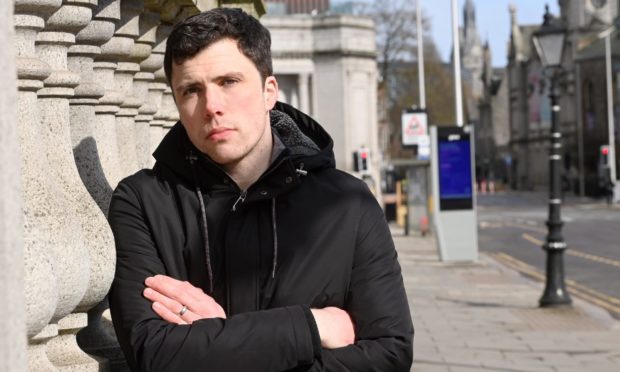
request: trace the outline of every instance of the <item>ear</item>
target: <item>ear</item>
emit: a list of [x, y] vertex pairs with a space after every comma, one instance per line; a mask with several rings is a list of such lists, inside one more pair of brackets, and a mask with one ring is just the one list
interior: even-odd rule
[[277, 80], [274, 76], [270, 76], [265, 79], [264, 88], [264, 94], [265, 106], [267, 110], [272, 110], [275, 105], [278, 99], [279, 91]]

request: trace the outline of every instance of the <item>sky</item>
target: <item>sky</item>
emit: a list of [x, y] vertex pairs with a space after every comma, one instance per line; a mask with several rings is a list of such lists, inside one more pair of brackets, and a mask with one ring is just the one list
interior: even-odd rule
[[[506, 67], [507, 43], [510, 36], [510, 14], [508, 8], [511, 3], [515, 5], [517, 10], [517, 19], [519, 24], [542, 24], [545, 4], [549, 3], [551, 14], [559, 15], [558, 0], [474, 0], [477, 27], [482, 43], [488, 40], [490, 45], [494, 67]], [[421, 2], [423, 14], [431, 20], [432, 36], [444, 61], [449, 61], [452, 46], [451, 15], [451, 0], [416, 0]], [[463, 11], [465, 0], [458, 0], [459, 8], [459, 26], [463, 26]]]

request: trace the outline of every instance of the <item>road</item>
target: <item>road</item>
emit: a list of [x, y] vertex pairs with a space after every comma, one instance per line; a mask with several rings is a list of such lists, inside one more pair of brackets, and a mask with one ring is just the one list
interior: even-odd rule
[[[565, 275], [570, 294], [579, 297], [607, 309], [612, 315], [620, 319], [620, 206], [610, 207], [601, 202], [593, 200], [567, 197], [562, 207], [563, 235], [568, 246], [565, 255]], [[481, 251], [493, 255], [496, 259], [530, 277], [540, 281], [544, 280], [545, 253], [541, 248], [546, 236], [547, 196], [543, 193], [499, 193], [492, 195], [478, 195], [478, 208], [479, 244]]]

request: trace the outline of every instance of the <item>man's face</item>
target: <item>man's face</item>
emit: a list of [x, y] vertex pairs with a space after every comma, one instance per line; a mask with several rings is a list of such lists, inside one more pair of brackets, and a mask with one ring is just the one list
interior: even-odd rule
[[271, 144], [271, 132], [268, 111], [273, 108], [277, 99], [277, 82], [273, 76], [269, 77], [263, 82], [259, 72], [251, 60], [242, 54], [237, 46], [237, 42], [231, 39], [222, 39], [205, 48], [196, 55], [180, 64], [172, 63], [172, 88], [181, 121], [191, 141], [197, 148], [226, 169], [234, 166], [244, 159], [271, 150], [264, 147]]

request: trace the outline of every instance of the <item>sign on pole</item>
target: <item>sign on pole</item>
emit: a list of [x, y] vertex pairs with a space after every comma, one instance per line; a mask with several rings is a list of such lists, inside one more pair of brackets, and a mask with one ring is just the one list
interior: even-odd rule
[[407, 110], [402, 113], [401, 119], [402, 131], [402, 140], [403, 146], [416, 146], [420, 144], [420, 141], [425, 141], [428, 135], [427, 129], [428, 125], [427, 120], [427, 112], [420, 110]]

